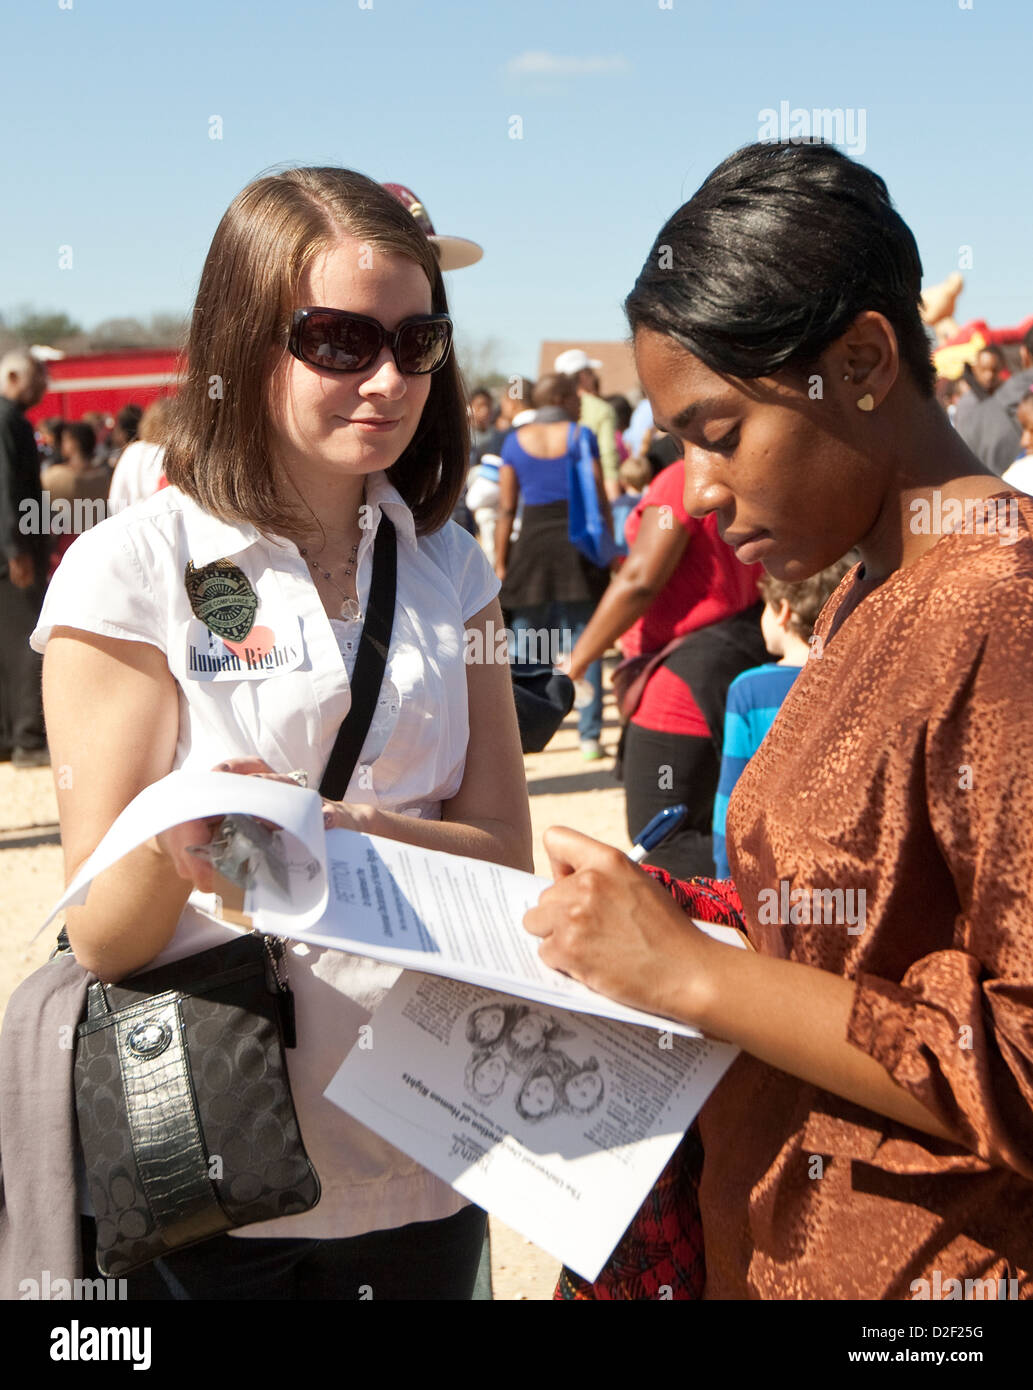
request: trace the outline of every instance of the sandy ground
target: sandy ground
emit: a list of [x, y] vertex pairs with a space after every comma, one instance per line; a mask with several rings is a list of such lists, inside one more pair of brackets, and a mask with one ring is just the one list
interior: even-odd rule
[[[18, 982], [48, 958], [55, 932], [50, 927], [36, 941], [30, 939], [63, 887], [63, 870], [51, 769], [17, 769], [5, 762], [0, 765], [0, 1013]], [[613, 778], [613, 759], [585, 763], [578, 748], [575, 715], [571, 715], [545, 751], [524, 758], [535, 834], [535, 867], [537, 873], [548, 874], [548, 862], [541, 844], [541, 833], [552, 824], [566, 824], [626, 850], [629, 846], [625, 832], [623, 791]], [[496, 1300], [541, 1300], [551, 1298], [559, 1266], [554, 1259], [499, 1222], [491, 1220], [493, 1295]], [[612, 698], [607, 690], [603, 746], [612, 753], [617, 741], [617, 721]]]

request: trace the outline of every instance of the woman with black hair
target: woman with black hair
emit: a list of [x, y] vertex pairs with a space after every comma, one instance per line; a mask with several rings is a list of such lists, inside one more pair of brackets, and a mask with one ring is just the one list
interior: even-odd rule
[[[727, 158], [664, 227], [626, 303], [640, 376], [659, 424], [685, 441], [686, 510], [716, 518], [738, 557], [790, 582], [815, 574], [856, 545], [861, 555], [818, 618], [812, 655], [729, 802], [727, 844], [734, 884], [654, 882], [615, 851], [564, 828], [546, 834], [556, 881], [525, 919], [547, 963], [626, 1003], [690, 1023], [743, 1049], [699, 1117], [704, 1153], [700, 1190], [709, 1298], [924, 1298], [951, 1279], [981, 1281], [982, 1296], [1033, 1296], [1033, 855], [1027, 820], [1033, 797], [1033, 731], [1028, 714], [1033, 655], [1033, 502], [1006, 488], [973, 457], [935, 402], [928, 344], [918, 314], [921, 266], [914, 238], [892, 206], [883, 180], [828, 146], [750, 145]], [[737, 909], [754, 951], [712, 942], [688, 918], [706, 915], [707, 897]]]

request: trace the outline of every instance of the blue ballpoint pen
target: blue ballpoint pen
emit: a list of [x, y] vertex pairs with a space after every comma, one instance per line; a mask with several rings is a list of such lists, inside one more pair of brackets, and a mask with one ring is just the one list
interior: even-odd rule
[[651, 819], [635, 839], [633, 847], [628, 856], [633, 862], [640, 863], [664, 840], [677, 829], [688, 812], [686, 804], [679, 804], [664, 809]]

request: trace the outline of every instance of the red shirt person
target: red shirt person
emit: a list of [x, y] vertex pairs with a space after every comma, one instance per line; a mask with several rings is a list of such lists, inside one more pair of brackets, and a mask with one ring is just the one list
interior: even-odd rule
[[655, 478], [625, 524], [630, 550], [571, 655], [568, 673], [576, 678], [623, 633], [622, 648], [627, 658], [642, 658], [638, 687], [631, 699], [619, 696], [627, 723], [621, 745], [629, 838], [633, 838], [661, 808], [682, 803], [690, 808], [682, 827], [651, 856], [652, 861], [680, 876], [713, 873], [711, 820], [718, 776], [724, 705], [728, 685], [741, 671], [762, 661], [765, 653], [759, 626], [758, 565], [743, 565], [720, 538], [714, 516], [697, 521], [684, 509], [684, 461], [678, 460]]

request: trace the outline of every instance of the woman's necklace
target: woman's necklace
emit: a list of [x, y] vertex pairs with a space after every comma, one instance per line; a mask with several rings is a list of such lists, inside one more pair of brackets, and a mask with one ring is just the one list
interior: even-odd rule
[[[357, 600], [346, 594], [335, 581], [330, 572], [322, 568], [315, 559], [309, 558], [306, 547], [299, 547], [299, 552], [316, 574], [320, 575], [334, 588], [341, 597], [342, 601], [339, 611], [339, 617], [344, 620], [356, 620], [362, 616]], [[344, 576], [349, 579], [354, 575], [357, 562], [358, 543], [352, 546], [350, 557], [344, 571]]]

